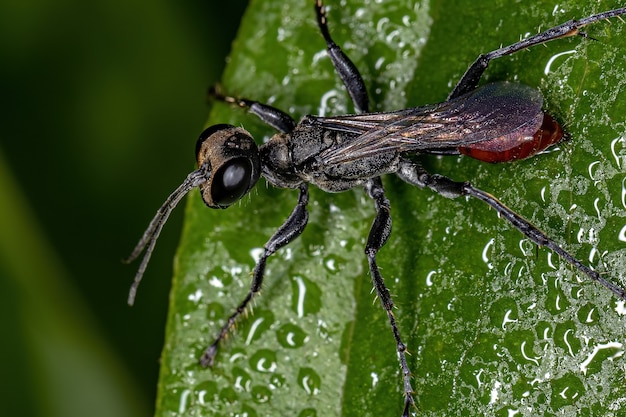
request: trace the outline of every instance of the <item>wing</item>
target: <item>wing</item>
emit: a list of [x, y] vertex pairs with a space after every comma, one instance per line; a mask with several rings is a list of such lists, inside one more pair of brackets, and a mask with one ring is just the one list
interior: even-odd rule
[[458, 147], [520, 133], [533, 135], [540, 126], [543, 114], [541, 110], [543, 99], [539, 91], [526, 85], [506, 82], [488, 84], [457, 98], [438, 104], [390, 112], [361, 114], [332, 117], [313, 117], [314, 122], [325, 129], [350, 133], [357, 135], [353, 140], [349, 140], [319, 154], [326, 165], [347, 162], [385, 152], [411, 152], [434, 153], [449, 150], [454, 150]]

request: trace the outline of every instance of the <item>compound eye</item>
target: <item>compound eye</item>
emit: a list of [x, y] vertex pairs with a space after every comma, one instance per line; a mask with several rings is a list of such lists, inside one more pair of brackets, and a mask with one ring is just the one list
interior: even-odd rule
[[216, 172], [212, 184], [211, 194], [213, 203], [221, 207], [225, 207], [231, 205], [245, 195], [251, 186], [252, 174], [252, 167], [250, 161], [244, 158], [237, 158], [229, 161]]
[[200, 185], [200, 189], [203, 201], [210, 208], [227, 208], [246, 194], [257, 182], [261, 173], [261, 163], [258, 149], [251, 135], [241, 128], [229, 125], [216, 125], [206, 129], [201, 135], [197, 143], [196, 154], [198, 166], [207, 168], [210, 172], [210, 177], [207, 182]]

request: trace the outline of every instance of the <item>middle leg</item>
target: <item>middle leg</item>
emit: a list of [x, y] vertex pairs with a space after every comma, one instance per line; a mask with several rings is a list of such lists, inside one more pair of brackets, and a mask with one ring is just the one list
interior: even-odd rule
[[[414, 406], [413, 391], [410, 380], [411, 374], [406, 358], [406, 346], [402, 341], [395, 317], [392, 310], [394, 305], [388, 289], [385, 284], [376, 261], [376, 254], [385, 244], [391, 232], [390, 201], [386, 198], [380, 177], [375, 177], [366, 182], [365, 188], [367, 195], [375, 201], [376, 216], [370, 230], [365, 250], [373, 284], [378, 297], [388, 317], [395, 341], [403, 379], [403, 391], [405, 396], [403, 413], [403, 417], [408, 417], [410, 408]], [[357, 112], [369, 112], [369, 99], [364, 81], [355, 65], [332, 39], [328, 30], [326, 13], [321, 0], [316, 0], [315, 8], [317, 15], [318, 25], [327, 45], [327, 51], [333, 63], [334, 68], [348, 91]]]
[[395, 317], [392, 310], [394, 305], [391, 296], [377, 265], [376, 260], [376, 256], [378, 252], [385, 244], [391, 232], [391, 221], [389, 200], [385, 196], [383, 186], [379, 177], [369, 181], [366, 186], [366, 190], [368, 194], [375, 202], [377, 214], [370, 230], [365, 250], [373, 284], [380, 302], [388, 317], [396, 344], [396, 348], [403, 378], [403, 390], [405, 398], [404, 403], [403, 417], [408, 417], [410, 408], [414, 406], [413, 391], [410, 380], [411, 374], [406, 357], [407, 351], [406, 346], [402, 341]]
[[204, 352], [199, 361], [203, 367], [209, 367], [213, 365], [221, 341], [225, 339], [235, 324], [240, 315], [244, 312], [251, 301], [260, 292], [264, 277], [267, 259], [277, 251], [301, 235], [308, 221], [308, 214], [307, 207], [309, 195], [307, 184], [300, 185], [298, 202], [289, 217], [264, 246], [264, 250], [254, 269], [252, 281], [249, 291], [247, 295], [227, 320], [223, 326], [212, 344]]

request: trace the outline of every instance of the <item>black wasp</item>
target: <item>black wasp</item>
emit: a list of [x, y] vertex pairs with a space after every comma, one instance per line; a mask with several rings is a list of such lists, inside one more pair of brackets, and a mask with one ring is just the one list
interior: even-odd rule
[[213, 90], [213, 98], [246, 108], [280, 132], [259, 148], [245, 129], [224, 124], [211, 126], [202, 133], [196, 145], [198, 167], [168, 198], [159, 210], [127, 261], [132, 261], [145, 251], [129, 295], [131, 305], [163, 225], [178, 202], [193, 188], [199, 187], [204, 203], [211, 208], [227, 208], [248, 193], [262, 176], [275, 187], [299, 189], [298, 203], [288, 218], [265, 245], [263, 253], [255, 266], [250, 290], [199, 360], [204, 367], [213, 365], [219, 344], [229, 333], [238, 318], [261, 288], [267, 258], [302, 233], [307, 223], [308, 184], [312, 184], [325, 191], [338, 193], [362, 185], [376, 206], [376, 215], [368, 237], [365, 249], [374, 288], [389, 319], [402, 371], [405, 402], [403, 416], [407, 416], [414, 402], [406, 351], [392, 312], [393, 302], [376, 263], [376, 254], [386, 243], [391, 231], [390, 204], [385, 195], [380, 176], [394, 173], [407, 183], [422, 188], [428, 188], [445, 197], [471, 196], [485, 202], [537, 245], [547, 247], [584, 274], [608, 289], [621, 299], [626, 299], [626, 292], [577, 259], [544, 233], [489, 194], [465, 182], [456, 182], [444, 176], [428, 172], [411, 157], [420, 154], [455, 155], [464, 154], [485, 162], [506, 162], [530, 157], [561, 140], [564, 134], [559, 124], [542, 110], [543, 99], [539, 91], [528, 86], [506, 82], [493, 83], [478, 87], [478, 82], [491, 60], [562, 37], [585, 35], [580, 29], [591, 23], [626, 14], [626, 7], [567, 22], [513, 44], [479, 56], [469, 68], [443, 103], [383, 113], [370, 113], [368, 94], [359, 71], [331, 38], [322, 1], [317, 0], [315, 4], [318, 25], [335, 69], [350, 95], [358, 114], [332, 117], [305, 116], [298, 124], [287, 114], [273, 107], [251, 100], [231, 97]]

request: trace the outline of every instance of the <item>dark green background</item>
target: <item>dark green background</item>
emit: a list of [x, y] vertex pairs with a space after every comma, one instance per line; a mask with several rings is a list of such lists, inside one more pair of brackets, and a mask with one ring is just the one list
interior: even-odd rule
[[206, 118], [205, 89], [218, 80], [247, 1], [225, 1], [87, 1], [65, 0], [55, 1], [0, 2], [0, 310], [2, 334], [0, 402], [3, 416], [143, 416], [152, 415], [171, 273], [172, 255], [179, 237], [182, 212], [175, 212], [159, 243], [159, 249], [146, 276], [147, 283], [133, 309], [125, 305], [128, 287], [137, 265], [125, 266], [119, 260], [127, 255], [161, 202], [193, 166], [194, 143]]

